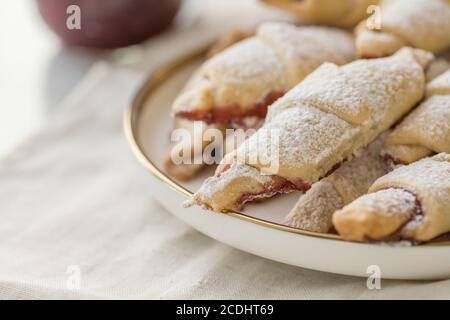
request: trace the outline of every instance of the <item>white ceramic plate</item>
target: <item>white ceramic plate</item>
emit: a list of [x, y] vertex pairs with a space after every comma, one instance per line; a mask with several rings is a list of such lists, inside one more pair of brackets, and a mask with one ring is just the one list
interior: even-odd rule
[[164, 171], [162, 163], [169, 146], [169, 135], [171, 127], [170, 108], [172, 102], [190, 75], [201, 62], [203, 57], [203, 50], [187, 56], [153, 73], [139, 91], [125, 116], [125, 131], [133, 151], [142, 164], [150, 171], [149, 177], [153, 188], [149, 191], [164, 207], [186, 223], [203, 233], [217, 240], [239, 249], [273, 260], [305, 268], [354, 276], [368, 276], [368, 266], [377, 265], [380, 269], [382, 278], [393, 279], [437, 279], [450, 277], [450, 242], [444, 239], [426, 245], [414, 247], [395, 247], [380, 245], [355, 243], [342, 241], [338, 236], [308, 232], [283, 226], [279, 224], [297, 199], [299, 194], [276, 197], [263, 203], [248, 205], [242, 213], [219, 214], [205, 211], [198, 207], [183, 208], [182, 204], [189, 196], [213, 170], [205, 170], [201, 176], [187, 183], [182, 183], [169, 177]]

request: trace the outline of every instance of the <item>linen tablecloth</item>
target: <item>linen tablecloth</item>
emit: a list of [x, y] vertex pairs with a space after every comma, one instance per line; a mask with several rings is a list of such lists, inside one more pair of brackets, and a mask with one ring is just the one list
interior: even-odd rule
[[252, 3], [236, 5], [229, 2], [204, 1], [195, 21], [180, 22], [169, 31], [132, 52], [131, 56], [142, 56], [129, 64], [125, 64], [131, 53], [123, 53], [126, 58], [97, 63], [83, 81], [49, 120], [46, 126], [10, 155], [0, 161], [0, 299], [83, 299], [87, 298], [202, 299], [242, 299], [415, 298], [450, 298], [450, 280], [429, 282], [395, 281], [381, 280], [381, 290], [368, 290], [365, 279], [317, 272], [281, 264], [242, 252], [208, 238], [176, 219], [153, 200], [153, 195], [148, 183], [148, 173], [139, 165], [130, 152], [122, 130], [122, 114], [136, 89], [148, 72], [165, 62], [210, 40], [226, 27], [237, 21], [247, 21], [249, 17], [263, 18], [271, 15]]

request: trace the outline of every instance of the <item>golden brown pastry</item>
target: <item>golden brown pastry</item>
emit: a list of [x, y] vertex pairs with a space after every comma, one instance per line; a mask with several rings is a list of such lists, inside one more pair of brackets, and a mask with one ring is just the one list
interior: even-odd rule
[[447, 0], [385, 0], [380, 2], [381, 10], [381, 22], [380, 29], [373, 28], [366, 21], [362, 21], [356, 29], [356, 46], [359, 57], [370, 58], [387, 56], [395, 52], [403, 46], [410, 46], [436, 53], [442, 52], [450, 47], [450, 2]]
[[427, 96], [438, 95], [450, 95], [450, 71], [446, 71], [446, 72], [437, 77], [430, 82], [427, 86]]
[[223, 159], [214, 176], [206, 180], [201, 188], [193, 197], [192, 202], [217, 211], [225, 211], [234, 209], [249, 201], [296, 190], [306, 191], [315, 182], [331, 173], [342, 162], [360, 154], [362, 150], [412, 108], [424, 95], [425, 79], [424, 68], [433, 58], [429, 52], [405, 48], [393, 56], [386, 58], [356, 61], [341, 67], [330, 63], [325, 63], [283, 97], [270, 107], [264, 126], [248, 139], [233, 153], [228, 155]]
[[261, 0], [267, 4], [274, 6], [289, 12], [301, 18], [305, 22], [313, 24], [324, 24], [342, 27], [351, 27], [355, 25], [367, 16], [367, 8], [373, 4], [377, 4], [380, 0], [302, 0]]
[[429, 82], [436, 78], [447, 71], [448, 70], [450, 70], [450, 62], [448, 59], [444, 58], [441, 57], [434, 60], [429, 66], [426, 71], [426, 78], [427, 82]]
[[427, 241], [450, 231], [450, 154], [442, 153], [430, 158], [426, 158], [412, 164], [398, 168], [377, 180], [371, 187], [368, 194], [361, 197], [337, 212], [333, 216], [333, 225], [339, 233], [345, 240], [360, 241], [386, 241], [411, 240], [415, 242]]
[[431, 155], [435, 153], [444, 152], [450, 153], [450, 71], [449, 71], [436, 78], [427, 85], [427, 94], [429, 97], [404, 119], [393, 131], [386, 140], [384, 154], [396, 164], [407, 164]]
[[285, 223], [289, 226], [305, 230], [325, 233], [329, 231], [332, 226], [332, 214], [336, 211], [357, 198], [366, 193], [375, 180], [384, 175], [389, 171], [388, 165], [380, 156], [386, 134], [383, 134], [364, 151], [362, 155], [344, 163], [329, 176], [315, 183], [305, 194], [301, 196], [296, 204], [286, 218]]
[[[214, 56], [205, 63], [176, 100], [173, 105], [173, 113], [176, 119], [184, 120], [182, 127], [188, 125], [185, 121], [202, 121], [206, 125], [222, 129], [230, 126], [234, 127], [245, 128], [258, 126], [266, 116], [268, 106], [325, 61], [329, 61], [339, 64], [344, 64], [354, 59], [355, 55], [353, 40], [349, 33], [341, 30], [323, 27], [299, 27], [286, 23], [265, 23], [258, 28], [255, 36], [244, 40], [235, 44]], [[180, 165], [171, 162], [171, 158], [167, 157], [166, 168], [169, 172], [179, 178], [188, 178], [194, 175], [202, 166]]]

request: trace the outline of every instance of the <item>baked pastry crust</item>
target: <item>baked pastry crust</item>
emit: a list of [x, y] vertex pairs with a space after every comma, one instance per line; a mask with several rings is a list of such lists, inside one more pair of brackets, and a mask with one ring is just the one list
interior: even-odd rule
[[[205, 63], [191, 79], [173, 105], [173, 113], [176, 119], [175, 128], [193, 127], [193, 121], [202, 121], [206, 127], [213, 127], [223, 130], [229, 126], [248, 129], [260, 127], [266, 115], [268, 106], [322, 63], [326, 61], [331, 61], [341, 65], [355, 59], [355, 51], [352, 37], [348, 32], [324, 27], [298, 27], [285, 23], [265, 23], [258, 28], [255, 36], [251, 37], [252, 31], [235, 30], [226, 35], [213, 49], [214, 56]], [[203, 166], [199, 164], [173, 164], [170, 153], [165, 159], [165, 168], [172, 175], [182, 180], [191, 179]], [[201, 143], [205, 148], [207, 144], [201, 141], [194, 141], [194, 145]], [[238, 39], [246, 39], [235, 44]]]
[[435, 79], [427, 85], [427, 94], [429, 97], [422, 103], [401, 122], [386, 139], [384, 153], [397, 164], [408, 164], [427, 156], [437, 153], [444, 152], [450, 153], [450, 71], [448, 71]]
[[450, 70], [450, 61], [449, 61], [445, 58], [440, 57], [434, 60], [428, 67], [426, 71], [426, 78], [427, 82], [430, 82], [448, 70]]
[[446, 50], [450, 45], [450, 2], [447, 0], [385, 0], [380, 2], [381, 10], [381, 25], [379, 30], [372, 30], [368, 28], [366, 21], [362, 21], [356, 29], [356, 42], [357, 52], [359, 57], [371, 58], [390, 55], [403, 46], [410, 46], [436, 53]]
[[446, 72], [437, 77], [430, 82], [427, 86], [427, 96], [436, 95], [450, 95], [450, 71], [446, 71]]
[[283, 0], [263, 0], [266, 4], [274, 6], [289, 12], [301, 18], [305, 22], [315, 24], [324, 24], [342, 27], [352, 27], [367, 16], [366, 9], [372, 4], [378, 3], [378, 0], [324, 0], [305, 0], [301, 1]]
[[193, 196], [193, 197], [184, 203], [185, 206], [199, 205], [207, 209], [219, 212], [227, 212], [231, 210], [238, 210], [242, 208], [245, 203], [260, 199], [267, 198], [277, 194], [288, 193], [300, 189], [300, 188], [287, 180], [277, 176], [261, 175], [259, 171], [253, 167], [241, 162], [233, 160], [230, 164], [221, 164], [216, 170], [215, 175], [207, 179]]
[[228, 31], [223, 35], [220, 38], [209, 50], [207, 54], [207, 58], [212, 58], [226, 49], [239, 42], [243, 40], [251, 37], [255, 35], [255, 30], [250, 28], [245, 29], [243, 28], [235, 28]]
[[370, 145], [362, 154], [362, 155], [344, 163], [329, 176], [315, 183], [304, 195], [300, 196], [299, 200], [285, 219], [285, 224], [297, 228], [305, 230], [324, 233], [328, 232], [332, 226], [332, 216], [334, 212], [366, 193], [375, 180], [387, 173], [389, 170], [387, 163], [381, 158], [380, 154], [387, 134], [382, 134], [379, 138]]
[[[306, 191], [315, 182], [331, 173], [342, 162], [360, 154], [365, 147], [406, 113], [423, 97], [425, 84], [424, 68], [433, 58], [430, 53], [409, 48], [405, 48], [392, 57], [369, 60], [360, 60], [341, 67], [328, 63], [324, 64], [282, 98], [271, 106], [264, 126], [248, 139], [232, 154], [225, 157], [215, 176], [207, 180], [199, 191], [194, 195], [192, 203], [203, 205], [219, 212], [234, 209], [249, 199], [268, 197], [276, 193], [296, 190]], [[256, 181], [262, 188], [256, 189], [253, 182], [245, 180], [235, 183], [236, 179], [240, 179], [237, 169], [243, 167], [247, 170], [250, 166], [253, 173], [248, 179]], [[229, 201], [216, 202], [215, 194], [226, 199], [232, 193]], [[275, 132], [278, 138], [275, 145], [272, 137]]]
[[419, 242], [427, 241], [450, 231], [450, 154], [441, 153], [431, 158], [426, 158], [412, 164], [400, 167], [380, 178], [369, 188], [369, 194], [362, 196], [333, 215], [333, 225], [345, 240], [362, 241], [374, 240], [381, 241], [389, 241], [406, 239]]
[[[171, 175], [182, 181], [188, 180], [192, 178], [204, 167], [203, 152], [206, 146], [217, 141], [210, 142], [203, 139], [204, 133], [209, 129], [219, 130], [223, 134], [225, 134], [226, 126], [219, 124], [213, 124], [209, 125], [203, 122], [196, 122], [184, 119], [175, 119], [174, 128], [183, 130], [192, 138], [175, 142], [171, 146], [170, 151], [166, 156], [164, 160], [164, 167]], [[174, 159], [183, 159], [182, 163], [174, 163]], [[187, 155], [183, 153], [187, 151]], [[217, 145], [218, 148], [221, 145]]]
[[291, 24], [270, 22], [263, 24], [257, 29], [255, 36], [242, 41], [226, 49], [206, 62], [201, 68], [201, 75], [189, 90], [182, 93], [174, 102], [173, 109], [174, 116], [196, 120], [200, 120], [212, 123], [227, 123], [236, 118], [255, 115], [264, 118], [268, 106], [325, 61], [329, 61], [339, 64], [344, 64], [354, 59], [355, 53], [353, 41], [350, 34], [344, 31], [323, 27], [297, 27]]
[[324, 64], [282, 98], [270, 107], [265, 125], [238, 150], [238, 156], [244, 156], [248, 163], [248, 158], [261, 159], [253, 165], [262, 172], [271, 159], [269, 152], [271, 148], [269, 136], [271, 131], [279, 132], [279, 166], [277, 175], [292, 181], [300, 180], [304, 183], [311, 184], [327, 174], [334, 166], [351, 157], [360, 151], [411, 109], [424, 95], [424, 68], [432, 58], [430, 54], [423, 51], [405, 48], [392, 57], [369, 60], [359, 60], [340, 67], [329, 63]]

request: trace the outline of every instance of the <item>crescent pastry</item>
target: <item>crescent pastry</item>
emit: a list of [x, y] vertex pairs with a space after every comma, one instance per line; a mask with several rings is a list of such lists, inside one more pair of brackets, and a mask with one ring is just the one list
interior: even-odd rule
[[173, 107], [173, 112], [176, 117], [192, 120], [200, 120], [209, 123], [220, 123], [227, 124], [231, 121], [250, 116], [265, 117], [268, 105], [281, 96], [324, 62], [329, 61], [338, 64], [344, 64], [354, 59], [354, 48], [351, 35], [344, 31], [323, 27], [299, 27], [286, 23], [265, 23], [258, 28], [255, 36], [237, 43], [211, 58], [201, 68], [200, 74], [189, 90], [184, 91], [175, 101]]
[[392, 160], [395, 164], [408, 164], [427, 156], [442, 152], [450, 153], [450, 71], [449, 71], [436, 78], [427, 85], [427, 94], [429, 97], [422, 103], [401, 122], [386, 139], [384, 152], [388, 158]]
[[333, 224], [341, 236], [346, 240], [359, 241], [366, 241], [370, 240], [383, 241], [411, 240], [415, 242], [427, 241], [450, 231], [450, 154], [442, 153], [430, 158], [426, 158], [412, 164], [400, 167], [380, 178], [369, 188], [369, 194], [363, 196], [333, 214]]
[[[232, 154], [225, 157], [215, 176], [207, 180], [193, 198], [193, 203], [199, 204], [217, 211], [227, 211], [240, 206], [245, 202], [270, 196], [274, 194], [296, 190], [306, 191], [315, 182], [331, 173], [344, 161], [361, 154], [362, 150], [411, 109], [424, 96], [425, 80], [424, 68], [433, 58], [429, 52], [405, 48], [393, 56], [386, 58], [356, 61], [341, 67], [330, 63], [324, 64], [288, 93], [270, 107], [264, 126], [248, 139]], [[238, 172], [252, 172], [243, 180]], [[217, 202], [217, 196], [223, 200]]]
[[[352, 36], [346, 31], [324, 27], [299, 27], [286, 23], [265, 23], [258, 28], [255, 36], [243, 40], [223, 50], [224, 43], [220, 44], [213, 52], [220, 52], [215, 55], [202, 66], [199, 71], [190, 81], [188, 86], [174, 102], [172, 109], [175, 118], [188, 121], [202, 121], [207, 126], [248, 128], [250, 122], [254, 128], [254, 123], [260, 124], [266, 115], [268, 106], [324, 62], [329, 61], [338, 64], [345, 64], [355, 58], [355, 50]], [[180, 178], [188, 178], [194, 175], [202, 166], [179, 165], [174, 163], [167, 157], [166, 168], [170, 173]], [[240, 34], [236, 36], [244, 38], [249, 34]], [[232, 40], [224, 39], [227, 44]]]
[[385, 0], [380, 2], [380, 21], [379, 25], [366, 21], [362, 21], [356, 29], [356, 45], [359, 58], [360, 57], [370, 58], [391, 55], [403, 46], [410, 46], [436, 53], [446, 50], [450, 45], [450, 1], [446, 0]]
[[315, 183], [305, 194], [301, 196], [296, 204], [286, 218], [285, 223], [289, 226], [305, 230], [324, 233], [328, 233], [332, 225], [332, 214], [336, 211], [357, 198], [366, 193], [375, 180], [387, 173], [389, 169], [388, 165], [380, 156], [386, 134], [384, 134], [372, 143], [362, 154], [362, 155], [344, 163], [329, 176]]

